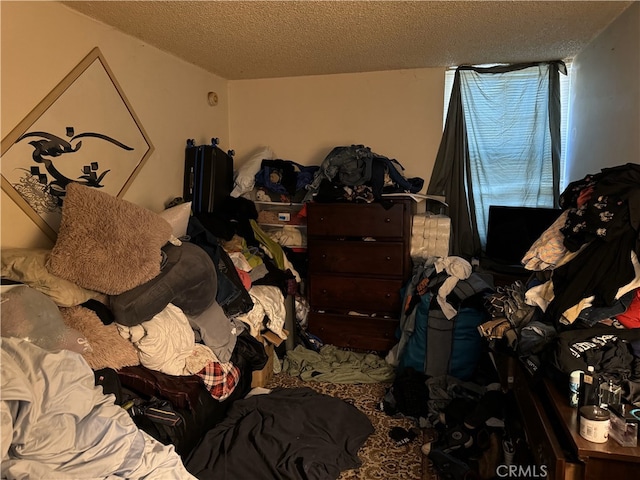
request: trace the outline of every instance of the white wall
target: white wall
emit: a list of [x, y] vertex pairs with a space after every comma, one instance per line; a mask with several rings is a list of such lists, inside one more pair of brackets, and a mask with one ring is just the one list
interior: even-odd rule
[[[159, 212], [167, 200], [182, 194], [184, 148], [187, 137], [202, 143], [214, 136], [221, 138], [221, 147], [236, 149], [236, 166], [240, 166], [250, 152], [263, 145], [271, 146], [278, 157], [306, 164], [319, 164], [334, 146], [358, 143], [370, 146], [375, 152], [398, 160], [406, 169], [406, 177], [422, 176], [427, 186], [441, 137], [444, 79], [443, 68], [229, 82], [54, 2], [0, 2], [1, 23], [1, 130], [3, 139], [95, 46], [99, 47], [156, 149], [123, 198]], [[572, 114], [573, 121], [567, 178], [571, 181], [602, 168], [639, 160], [639, 59], [640, 5], [635, 3], [574, 60], [576, 75]], [[51, 246], [51, 242], [2, 191], [0, 247]], [[207, 91], [217, 91], [220, 100], [217, 108], [206, 105]]]
[[[76, 12], [56, 2], [13, 2], [1, 1], [0, 5], [1, 21], [1, 128], [3, 139], [94, 47], [99, 47], [123, 92], [140, 120], [155, 150], [122, 198], [155, 211], [161, 211], [167, 201], [182, 194], [185, 144], [189, 137], [200, 143], [208, 143], [212, 137], [219, 137], [222, 149], [228, 148], [229, 131], [227, 81]], [[3, 190], [1, 200], [1, 248], [15, 247], [52, 246], [51, 242]], [[219, 105], [211, 108], [205, 100], [209, 91], [218, 92]]]
[[278, 158], [292, 160], [305, 165], [319, 165], [333, 147], [363, 144], [370, 147], [375, 153], [398, 160], [405, 168], [405, 177], [424, 177], [426, 189], [442, 134], [442, 121], [444, 86], [444, 68], [434, 68], [381, 72], [235, 81], [229, 81], [230, 123], [231, 143], [236, 152], [237, 165], [241, 165], [250, 153], [260, 146], [270, 146]]
[[582, 179], [587, 174], [600, 172], [602, 168], [640, 161], [640, 4], [635, 2], [573, 60], [573, 72], [575, 76], [571, 106], [569, 139], [571, 144], [567, 152], [568, 169], [566, 178], [570, 181]]

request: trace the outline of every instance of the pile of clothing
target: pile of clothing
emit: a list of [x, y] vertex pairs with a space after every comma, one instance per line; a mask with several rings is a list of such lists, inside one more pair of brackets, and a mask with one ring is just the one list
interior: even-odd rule
[[[597, 374], [618, 384], [628, 382], [627, 400], [640, 401], [635, 384], [640, 385], [639, 355], [640, 325], [640, 264], [637, 257], [640, 252], [640, 165], [629, 163], [610, 168], [571, 183], [560, 196], [561, 215], [533, 244], [521, 261], [532, 274], [528, 281], [501, 288], [487, 298], [486, 305], [492, 318], [479, 329], [486, 338], [493, 340], [504, 338], [510, 349], [520, 357], [533, 374], [543, 367], [547, 373], [568, 375], [572, 369], [585, 369], [589, 365], [594, 366]], [[617, 359], [626, 359], [625, 364], [612, 367], [606, 360], [610, 347], [618, 351]], [[567, 355], [580, 360], [578, 364], [561, 360]]]
[[424, 180], [418, 177], [406, 178], [404, 174], [404, 168], [398, 161], [373, 152], [370, 148], [363, 145], [336, 146], [326, 157], [315, 174], [312, 181], [307, 187], [307, 192], [303, 201], [313, 200], [326, 202], [339, 201], [356, 201], [368, 203], [380, 200], [383, 193], [418, 193], [424, 185]]

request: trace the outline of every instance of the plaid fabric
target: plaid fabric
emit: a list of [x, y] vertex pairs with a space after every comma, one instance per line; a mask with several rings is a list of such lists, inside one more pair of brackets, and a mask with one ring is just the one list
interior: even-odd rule
[[213, 398], [220, 401], [225, 399], [230, 396], [237, 384], [240, 376], [240, 372], [239, 368], [230, 362], [222, 363], [210, 361], [203, 369], [197, 373], [203, 380], [206, 387], [210, 392]]

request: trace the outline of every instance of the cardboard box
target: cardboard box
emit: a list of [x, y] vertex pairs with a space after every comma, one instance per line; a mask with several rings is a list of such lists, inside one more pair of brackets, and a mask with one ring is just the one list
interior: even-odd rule
[[264, 368], [260, 370], [254, 371], [252, 374], [252, 381], [251, 386], [252, 388], [259, 387], [264, 387], [271, 379], [273, 375], [273, 367], [275, 351], [275, 347], [271, 344], [265, 346], [265, 350], [268, 356], [268, 360]]
[[[254, 371], [252, 375], [252, 381], [251, 388], [264, 387], [270, 381], [273, 376], [274, 370], [275, 352], [275, 348], [280, 345], [284, 340], [269, 330], [261, 334], [258, 338], [263, 343], [268, 359], [266, 364], [263, 369]], [[288, 331], [283, 330], [286, 335], [288, 336]]]

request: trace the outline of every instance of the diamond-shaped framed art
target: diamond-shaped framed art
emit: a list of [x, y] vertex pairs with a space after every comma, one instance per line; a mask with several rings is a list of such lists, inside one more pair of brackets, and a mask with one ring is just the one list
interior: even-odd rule
[[153, 146], [141, 123], [97, 46], [2, 140], [0, 158], [2, 188], [51, 239], [55, 240], [60, 222], [66, 187], [71, 181], [101, 190], [119, 198], [125, 193], [153, 151]]

